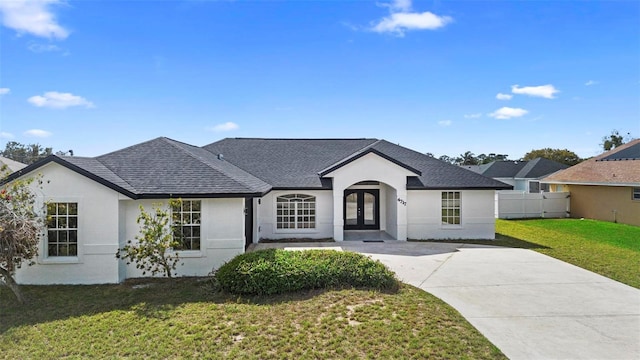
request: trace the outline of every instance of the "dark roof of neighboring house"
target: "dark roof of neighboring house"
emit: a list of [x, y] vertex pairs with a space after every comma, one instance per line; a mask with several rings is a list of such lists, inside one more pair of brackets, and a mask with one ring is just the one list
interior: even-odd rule
[[580, 163], [562, 171], [553, 174], [543, 179], [544, 182], [575, 184], [594, 184], [632, 186], [640, 186], [640, 139], [635, 139], [614, 149]]
[[609, 161], [632, 160], [640, 160], [640, 141], [636, 141], [629, 144], [629, 146], [621, 147], [617, 148], [617, 151], [611, 152], [605, 156], [600, 158], [595, 161]]
[[537, 179], [555, 172], [570, 167], [567, 165], [563, 164], [541, 157], [528, 161], [516, 161], [512, 160], [496, 161], [486, 164], [480, 165], [479, 173], [492, 178], [530, 178]]
[[331, 181], [320, 176], [358, 154], [374, 152], [415, 173], [416, 177], [408, 177], [407, 189], [428, 189], [479, 188], [500, 189], [511, 188], [511, 186], [450, 164], [398, 145], [383, 140], [371, 139], [270, 139], [248, 138], [227, 138], [203, 147], [215, 155], [222, 154], [224, 159], [260, 178], [274, 187], [283, 189], [300, 188], [331, 188]]
[[495, 180], [386, 141], [373, 139], [224, 139], [203, 147], [194, 146], [163, 137], [161, 137], [93, 158], [52, 155], [11, 175], [8, 180], [16, 178], [52, 162], [62, 165], [132, 198], [200, 197], [260, 196], [274, 189], [332, 189], [332, 180], [322, 176], [368, 153], [374, 153], [412, 172], [415, 176], [408, 177], [406, 189], [507, 189], [511, 186]]

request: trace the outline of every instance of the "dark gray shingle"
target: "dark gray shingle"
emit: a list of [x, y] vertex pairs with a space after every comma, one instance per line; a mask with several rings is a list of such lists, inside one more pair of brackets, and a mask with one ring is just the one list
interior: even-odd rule
[[415, 151], [382, 140], [372, 139], [261, 139], [227, 138], [203, 147], [214, 155], [223, 154], [225, 159], [270, 184], [275, 188], [330, 188], [330, 181], [323, 180], [317, 173], [344, 162], [358, 153], [370, 148], [411, 167], [419, 171], [421, 175], [408, 179], [408, 189], [482, 188], [495, 189], [511, 188], [509, 185], [433, 158]]
[[137, 194], [144, 195], [162, 194], [183, 195], [247, 194], [268, 192], [269, 185], [226, 162], [204, 153], [196, 147], [165, 138], [159, 138], [135, 145], [95, 158], [97, 160], [135, 189]]

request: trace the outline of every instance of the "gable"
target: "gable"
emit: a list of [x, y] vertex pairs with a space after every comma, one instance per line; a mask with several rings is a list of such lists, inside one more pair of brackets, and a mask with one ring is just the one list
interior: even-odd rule
[[410, 176], [417, 176], [422, 174], [416, 170], [410, 170], [403, 164], [380, 155], [376, 152], [370, 151], [331, 167], [326, 171], [322, 173], [324, 177], [329, 177], [334, 178], [334, 181], [340, 180], [342, 184], [348, 185], [364, 181], [380, 181], [389, 184], [401, 183], [403, 186], [406, 185], [406, 178]]

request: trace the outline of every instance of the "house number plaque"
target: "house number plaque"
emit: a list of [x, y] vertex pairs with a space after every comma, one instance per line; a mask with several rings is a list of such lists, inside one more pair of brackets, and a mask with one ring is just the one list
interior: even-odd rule
[[400, 198], [396, 198], [398, 199], [396, 200], [404, 206], [406, 206], [407, 202], [404, 200]]

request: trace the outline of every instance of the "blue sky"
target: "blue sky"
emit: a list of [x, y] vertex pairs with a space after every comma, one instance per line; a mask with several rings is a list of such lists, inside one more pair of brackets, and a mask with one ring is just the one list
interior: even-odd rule
[[4, 0], [0, 1], [0, 148], [8, 141], [39, 144], [59, 150], [73, 149], [77, 156], [95, 156], [162, 135], [199, 146], [227, 137], [379, 137], [420, 151], [454, 156], [464, 152], [508, 154], [514, 160], [533, 148], [567, 148], [584, 157], [599, 154], [601, 138], [614, 130], [640, 137], [640, 1], [272, 1], [100, 1]]

